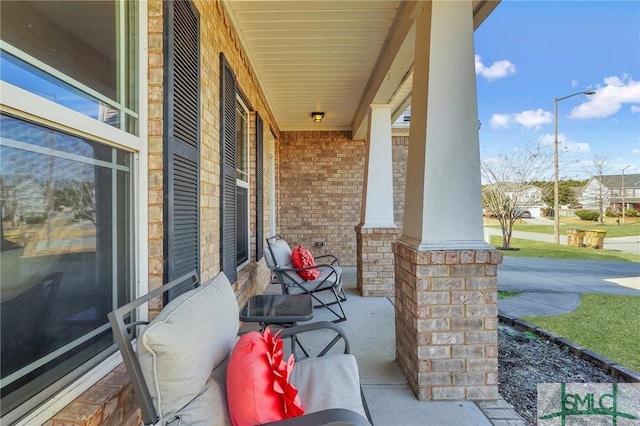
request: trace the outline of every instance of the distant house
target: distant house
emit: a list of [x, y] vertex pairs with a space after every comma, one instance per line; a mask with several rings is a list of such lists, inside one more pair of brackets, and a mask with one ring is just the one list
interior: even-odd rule
[[[540, 215], [543, 204], [543, 194], [541, 188], [533, 185], [527, 185], [519, 183], [508, 182], [507, 182], [490, 185], [486, 188], [493, 188], [502, 192], [507, 199], [512, 200], [518, 210], [519, 209], [529, 211], [533, 217], [539, 217]], [[486, 211], [484, 215], [488, 215]]]
[[616, 212], [622, 211], [623, 202], [626, 209], [640, 210], [640, 174], [624, 174], [610, 175], [593, 176], [587, 183], [583, 189], [580, 196], [580, 202], [584, 209], [598, 210], [601, 203], [604, 209], [610, 209]]

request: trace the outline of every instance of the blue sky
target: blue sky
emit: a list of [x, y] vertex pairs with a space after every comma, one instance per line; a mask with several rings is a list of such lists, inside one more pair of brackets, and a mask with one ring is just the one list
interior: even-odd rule
[[479, 118], [482, 124], [479, 132], [482, 160], [488, 160], [500, 154], [508, 154], [519, 147], [543, 145], [552, 153], [554, 136], [554, 99], [593, 89], [597, 94], [590, 96], [581, 94], [558, 102], [558, 129], [560, 145], [560, 178], [585, 178], [593, 173], [593, 161], [596, 156], [606, 160], [605, 173], [620, 174], [626, 165], [631, 165], [624, 173], [639, 173], [640, 163], [640, 1], [542, 1], [504, 0], [475, 32], [476, 68]]

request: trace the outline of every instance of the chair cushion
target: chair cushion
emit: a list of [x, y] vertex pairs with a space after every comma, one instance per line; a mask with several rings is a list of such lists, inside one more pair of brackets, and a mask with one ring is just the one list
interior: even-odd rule
[[268, 253], [269, 257], [273, 257], [273, 261], [275, 262], [275, 266], [282, 268], [292, 268], [291, 257], [292, 252], [290, 248], [286, 241], [282, 239], [277, 240], [269, 242], [270, 253]]
[[285, 363], [282, 342], [278, 335], [273, 336], [268, 327], [263, 335], [255, 331], [245, 334], [239, 339], [232, 352], [227, 372], [227, 395], [230, 417], [235, 426], [251, 426], [280, 420], [304, 414], [298, 395], [297, 389], [290, 384], [289, 378], [294, 365], [294, 359], [292, 354]]
[[[340, 278], [342, 271], [342, 267], [333, 264], [331, 267], [327, 266], [318, 265], [318, 269], [321, 275], [317, 279], [310, 281], [302, 281], [301, 283], [299, 278], [297, 279], [298, 285], [293, 285], [289, 287], [289, 294], [298, 294], [306, 292], [299, 287], [302, 287], [308, 291], [315, 289], [316, 290], [322, 290], [327, 289], [341, 283]], [[335, 288], [337, 292], [341, 289], [341, 285]]]
[[[291, 257], [291, 262], [294, 268], [305, 268], [315, 266], [315, 261], [313, 256], [311, 252], [302, 246], [298, 245], [292, 252]], [[320, 275], [319, 269], [315, 268], [313, 269], [308, 269], [296, 271], [300, 277], [307, 281], [318, 279]]]
[[[322, 357], [305, 359], [296, 363], [296, 367], [291, 375], [291, 382], [298, 388], [300, 397], [307, 414], [331, 408], [344, 408], [366, 416], [361, 397], [358, 367], [354, 356], [349, 354], [334, 354]], [[320, 383], [326, 383], [331, 385], [319, 386]]]
[[153, 402], [161, 418], [176, 414], [197, 397], [204, 398], [212, 371], [228, 357], [235, 343], [239, 325], [238, 305], [229, 281], [221, 272], [214, 280], [181, 295], [169, 303], [143, 331], [138, 339], [137, 349], [138, 359]]

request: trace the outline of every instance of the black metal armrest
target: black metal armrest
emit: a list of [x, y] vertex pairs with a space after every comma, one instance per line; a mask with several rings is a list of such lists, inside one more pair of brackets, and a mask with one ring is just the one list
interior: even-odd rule
[[344, 354], [350, 354], [350, 348], [347, 336], [343, 329], [335, 323], [328, 321], [317, 321], [319, 322], [314, 322], [295, 326], [282, 329], [280, 332], [280, 337], [284, 338], [291, 337], [298, 337], [302, 334], [318, 330], [333, 330], [337, 335], [327, 344], [323, 350], [318, 353], [318, 357], [323, 356], [341, 340], [345, 341], [344, 342], [345, 347]]
[[330, 263], [330, 265], [335, 265], [340, 266], [339, 258], [336, 256], [332, 254], [323, 254], [325, 255], [316, 256], [315, 255], [314, 260], [322, 259], [324, 258], [328, 258], [332, 259]]
[[344, 409], [331, 409], [307, 414], [303, 416], [290, 418], [283, 420], [265, 424], [265, 426], [304, 426], [327, 425], [332, 425], [337, 426], [342, 425], [346, 426], [350, 425], [357, 426], [370, 426], [371, 424], [366, 418], [355, 412]]

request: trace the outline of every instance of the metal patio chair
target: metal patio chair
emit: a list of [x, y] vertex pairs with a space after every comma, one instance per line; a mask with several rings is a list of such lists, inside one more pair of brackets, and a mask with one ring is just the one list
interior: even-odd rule
[[[333, 323], [344, 322], [347, 318], [341, 303], [347, 300], [342, 286], [342, 269], [336, 255], [328, 254], [315, 257], [316, 261], [325, 263], [319, 263], [314, 266], [305, 268], [294, 268], [291, 259], [292, 251], [288, 243], [279, 234], [266, 239], [268, 248], [265, 252], [265, 260], [275, 279], [274, 283], [280, 284], [283, 294], [310, 294], [315, 302], [314, 308], [325, 307], [338, 318]], [[317, 268], [321, 275], [317, 279], [306, 281], [297, 272]], [[320, 295], [329, 295], [329, 302]]]

